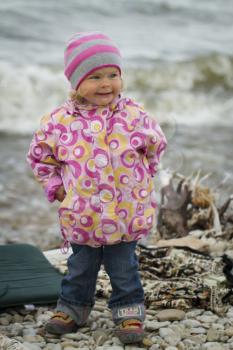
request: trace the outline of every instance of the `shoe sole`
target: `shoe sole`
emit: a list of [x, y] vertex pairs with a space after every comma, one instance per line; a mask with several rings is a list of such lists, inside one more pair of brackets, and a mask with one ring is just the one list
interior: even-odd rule
[[73, 333], [77, 331], [78, 327], [76, 326], [75, 326], [68, 328], [63, 328], [65, 327], [61, 325], [48, 323], [45, 327], [45, 330], [49, 333], [53, 334], [60, 335], [68, 333]]
[[115, 332], [116, 336], [118, 337], [123, 344], [137, 343], [142, 341], [143, 340], [145, 335], [143, 331], [139, 333], [132, 332], [132, 333], [128, 331], [126, 332], [118, 330], [116, 331]]

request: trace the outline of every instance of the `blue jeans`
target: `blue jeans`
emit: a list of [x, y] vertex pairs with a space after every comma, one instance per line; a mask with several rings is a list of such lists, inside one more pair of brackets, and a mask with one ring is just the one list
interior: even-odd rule
[[124, 242], [114, 245], [104, 246], [97, 248], [93, 248], [89, 246], [72, 244], [73, 253], [68, 260], [68, 273], [62, 280], [61, 290], [59, 302], [68, 306], [81, 307], [85, 307], [89, 309], [94, 305], [94, 300], [97, 277], [102, 262], [111, 281], [112, 293], [108, 305], [111, 309], [123, 306], [143, 304], [144, 298], [144, 294], [138, 271], [138, 261], [135, 252], [137, 242]]

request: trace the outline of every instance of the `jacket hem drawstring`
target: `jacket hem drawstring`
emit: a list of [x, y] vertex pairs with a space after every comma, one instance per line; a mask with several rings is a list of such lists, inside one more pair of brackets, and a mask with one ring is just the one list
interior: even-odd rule
[[64, 240], [60, 248], [61, 253], [63, 254], [67, 254], [69, 250], [70, 244], [71, 243], [67, 240]]

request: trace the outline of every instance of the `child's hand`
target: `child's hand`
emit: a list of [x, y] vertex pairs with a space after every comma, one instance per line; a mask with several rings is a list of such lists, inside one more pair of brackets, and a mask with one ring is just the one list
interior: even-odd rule
[[62, 202], [64, 200], [66, 193], [63, 186], [62, 186], [58, 188], [55, 194], [55, 198], [60, 202]]

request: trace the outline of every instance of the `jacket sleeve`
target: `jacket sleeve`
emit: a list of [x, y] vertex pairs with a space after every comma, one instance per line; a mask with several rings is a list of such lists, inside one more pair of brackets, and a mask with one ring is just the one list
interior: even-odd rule
[[167, 145], [167, 141], [165, 136], [160, 126], [157, 121], [146, 114], [146, 115], [143, 116], [142, 123], [142, 128], [143, 134], [145, 137], [145, 155], [148, 161], [149, 165], [149, 169], [152, 177], [157, 173], [159, 163]]
[[61, 174], [61, 163], [56, 159], [55, 154], [56, 145], [55, 142], [56, 135], [54, 132], [54, 127], [50, 116], [45, 116], [41, 122], [41, 127], [35, 133], [32, 140], [27, 157], [27, 160], [32, 169], [37, 181], [41, 183], [44, 189], [46, 194], [49, 201], [52, 202], [56, 199], [55, 196], [56, 191], [59, 187], [63, 185]]

